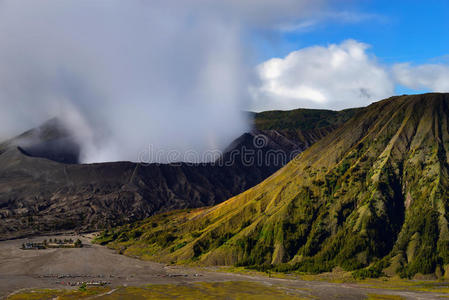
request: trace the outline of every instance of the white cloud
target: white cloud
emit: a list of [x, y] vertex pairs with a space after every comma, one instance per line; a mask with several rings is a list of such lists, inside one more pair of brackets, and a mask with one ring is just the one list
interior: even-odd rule
[[207, 12], [214, 11], [228, 19], [238, 20], [238, 22], [248, 26], [260, 29], [263, 28], [277, 29], [283, 24], [290, 24], [302, 19], [312, 17], [321, 13], [321, 11], [326, 10], [332, 0], [243, 0], [227, 0], [223, 1], [211, 0], [183, 0], [190, 5], [193, 3], [197, 4], [197, 7], [204, 10], [205, 6]]
[[429, 90], [435, 92], [449, 92], [449, 65], [441, 64], [426, 64], [414, 66], [409, 63], [402, 63], [400, 64], [395, 64], [392, 69], [396, 81], [400, 84], [408, 88], [418, 90]]
[[329, 27], [329, 23], [336, 24], [334, 23], [352, 24], [370, 21], [373, 22], [387, 22], [388, 18], [382, 15], [353, 11], [330, 11], [322, 10], [319, 12], [314, 14], [310, 17], [302, 19], [298, 22], [294, 22], [292, 23], [287, 20], [282, 23], [279, 28], [281, 31], [290, 32], [297, 32], [297, 33], [310, 31], [321, 25], [327, 24]]
[[300, 107], [340, 109], [349, 107], [362, 106], [372, 102], [392, 95], [394, 91], [394, 84], [387, 69], [379, 64], [374, 57], [367, 54], [368, 45], [352, 40], [348, 40], [338, 44], [332, 44], [326, 47], [319, 46], [309, 47], [292, 52], [284, 58], [273, 58], [259, 65], [257, 71], [260, 81], [259, 85], [251, 87], [253, 99], [253, 109], [257, 110], [274, 109], [292, 109]]

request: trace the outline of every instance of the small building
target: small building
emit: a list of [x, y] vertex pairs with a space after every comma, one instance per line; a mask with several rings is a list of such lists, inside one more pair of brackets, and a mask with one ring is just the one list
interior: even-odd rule
[[23, 244], [22, 245], [22, 249], [25, 250], [29, 250], [44, 249], [46, 248], [44, 244], [45, 243], [39, 243], [27, 242]]

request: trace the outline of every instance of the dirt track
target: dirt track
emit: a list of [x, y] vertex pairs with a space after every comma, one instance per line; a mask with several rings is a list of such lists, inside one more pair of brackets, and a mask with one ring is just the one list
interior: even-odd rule
[[69, 249], [20, 250], [21, 244], [29, 240], [38, 241], [55, 237], [53, 236], [41, 237], [33, 239], [25, 239], [4, 241], [0, 242], [0, 297], [4, 297], [15, 291], [26, 288], [70, 288], [67, 284], [79, 281], [107, 281], [112, 286], [139, 286], [147, 284], [182, 284], [203, 281], [253, 281], [273, 285], [280, 285], [304, 289], [304, 296], [314, 296], [320, 299], [365, 299], [368, 293], [396, 295], [409, 299], [440, 299], [441, 294], [390, 290], [374, 289], [354, 284], [337, 284], [318, 281], [308, 281], [270, 278], [259, 276], [249, 276], [237, 274], [232, 274], [182, 267], [174, 267], [156, 263], [143, 261], [117, 254], [113, 251], [104, 247], [90, 244], [89, 237], [68, 236], [57, 236], [58, 239], [69, 238], [75, 239], [79, 237], [87, 246], [83, 248]]

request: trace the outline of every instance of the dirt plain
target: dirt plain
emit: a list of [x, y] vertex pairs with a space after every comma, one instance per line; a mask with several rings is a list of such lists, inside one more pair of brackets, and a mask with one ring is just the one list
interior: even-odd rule
[[[105, 247], [91, 243], [92, 235], [82, 235], [67, 234], [55, 236], [42, 236], [33, 238], [9, 240], [0, 242], [0, 298], [5, 298], [18, 291], [25, 289], [45, 288], [56, 289], [77, 289], [76, 282], [106, 282], [108, 287], [135, 286], [142, 286], [152, 284], [164, 284], [187, 285], [197, 282], [213, 282], [236, 281], [254, 282], [270, 286], [276, 286], [294, 289], [299, 292], [301, 297], [317, 299], [367, 299], [368, 295], [388, 295], [389, 299], [441, 299], [441, 297], [449, 297], [449, 293], [437, 292], [424, 292], [415, 290], [399, 289], [385, 289], [361, 284], [349, 283], [332, 283], [324, 281], [310, 281], [304, 280], [267, 277], [214, 271], [210, 268], [195, 268], [180, 266], [169, 266], [153, 262], [144, 261], [121, 255]], [[80, 238], [85, 246], [80, 248], [33, 250], [20, 250], [21, 244], [30, 241], [40, 242], [45, 239], [51, 238], [63, 239], [68, 238], [75, 239]], [[440, 288], [447, 288], [447, 284], [441, 283]]]

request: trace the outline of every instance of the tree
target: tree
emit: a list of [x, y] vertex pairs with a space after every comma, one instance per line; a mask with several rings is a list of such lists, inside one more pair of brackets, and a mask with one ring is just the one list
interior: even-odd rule
[[86, 291], [87, 289], [87, 285], [84, 281], [79, 288], [79, 291]]
[[83, 246], [81, 241], [82, 240], [78, 239], [74, 242], [76, 243], [74, 244], [76, 248], [81, 248]]

